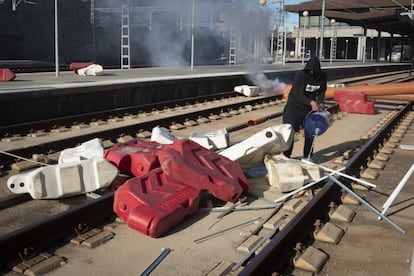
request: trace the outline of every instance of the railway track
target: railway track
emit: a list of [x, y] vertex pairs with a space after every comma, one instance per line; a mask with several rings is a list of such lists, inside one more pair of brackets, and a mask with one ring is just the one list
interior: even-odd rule
[[[68, 118], [62, 118], [39, 122], [32, 122], [24, 124], [0, 127], [0, 131], [4, 136], [0, 143], [3, 150], [9, 154], [0, 155], [0, 160], [3, 165], [11, 165], [18, 156], [30, 159], [34, 153], [42, 155], [59, 151], [96, 137], [115, 143], [124, 136], [128, 136], [144, 138], [149, 138], [152, 128], [159, 126], [171, 128], [178, 124], [185, 126], [197, 124], [201, 122], [208, 122], [245, 112], [280, 103], [281, 96], [263, 96], [250, 98], [232, 92], [208, 97], [202, 97], [195, 99], [187, 99], [170, 103], [159, 103], [148, 106], [143, 106], [81, 115]], [[234, 126], [231, 128], [244, 127], [242, 126]]]
[[[123, 135], [144, 136], [143, 132], [149, 132], [154, 126], [161, 125], [167, 127], [175, 123], [185, 124], [192, 120], [207, 119], [213, 114], [220, 116], [226, 116], [230, 113], [244, 112], [248, 109], [255, 109], [281, 98], [280, 96], [267, 96], [248, 98], [234, 92], [226, 92], [224, 93], [194, 98], [180, 99], [176, 101], [131, 107], [60, 118], [54, 118], [43, 121], [28, 122], [23, 124], [1, 126], [0, 131], [2, 135], [0, 143], [4, 150], [14, 155], [30, 159], [33, 152], [41, 153], [44, 149], [55, 152], [93, 138], [94, 137], [111, 140]], [[338, 80], [334, 82], [346, 85], [357, 85], [361, 83], [384, 83], [412, 79], [406, 71], [400, 71]], [[5, 167], [16, 159], [4, 154], [0, 157], [0, 161]]]
[[[138, 136], [148, 139], [148, 130], [157, 125], [172, 126], [180, 122], [185, 128], [171, 128], [173, 133], [186, 135], [194, 124], [188, 122], [202, 118], [206, 118], [213, 122], [204, 125], [218, 129], [220, 124], [225, 125], [233, 132], [234, 142], [241, 140], [250, 134], [242, 134], [246, 128], [253, 133], [262, 127], [261, 125], [247, 127], [247, 118], [255, 118], [266, 114], [266, 124], [273, 124], [279, 120], [284, 103], [277, 97], [262, 97], [248, 100], [235, 94], [228, 98], [222, 95], [212, 102], [196, 99], [190, 104], [173, 103], [174, 107], [167, 107], [163, 104], [134, 110], [117, 110], [116, 113], [89, 114], [82, 118], [65, 118], [61, 121], [45, 122], [13, 128], [9, 125], [7, 133], [13, 133], [4, 137], [3, 143], [7, 143], [11, 150], [6, 150], [18, 156], [25, 156], [29, 158], [35, 153], [41, 155], [52, 151], [55, 155], [60, 150], [84, 141], [90, 138], [101, 137], [113, 143], [123, 138]], [[45, 250], [58, 244], [65, 244], [70, 236], [80, 232], [84, 224], [90, 228], [97, 225], [101, 226], [114, 221], [114, 215], [112, 211], [113, 191], [97, 192], [97, 198], [85, 197], [72, 198], [48, 202], [55, 206], [62, 203], [62, 207], [55, 207], [52, 217], [46, 216], [35, 218], [30, 222], [8, 231], [0, 237], [0, 245], [2, 249], [0, 265], [7, 270], [19, 255], [27, 260], [33, 253]], [[316, 219], [322, 218], [326, 219], [326, 207], [331, 201], [340, 202], [341, 193], [337, 185], [330, 180], [319, 183], [317, 193], [301, 211], [291, 219], [277, 235], [248, 263], [244, 263], [237, 272], [244, 275], [262, 275], [286, 270], [294, 252], [286, 254], [287, 248], [292, 249], [300, 241], [306, 241]], [[389, 119], [382, 123], [380, 128], [373, 131], [359, 147], [345, 165], [345, 173], [359, 177], [364, 168], [368, 168], [368, 162], [392, 135], [396, 128], [412, 111], [412, 104], [403, 105], [383, 102], [383, 110], [392, 109]], [[74, 129], [75, 122], [82, 122], [86, 125], [105, 128], [100, 131], [94, 130], [89, 133], [67, 137], [67, 131], [52, 131], [52, 129], [63, 128]], [[58, 142], [55, 137], [46, 142], [41, 141], [27, 147], [26, 135], [48, 131], [49, 135], [32, 135], [34, 139], [38, 138], [47, 140], [45, 136], [60, 134], [65, 137]], [[31, 202], [28, 198], [11, 196], [10, 201], [2, 203], [5, 212], [11, 206], [16, 207], [22, 202]], [[120, 128], [110, 125], [122, 121], [117, 119], [121, 117], [127, 121], [134, 117], [140, 119], [138, 124], [129, 124]], [[1, 160], [6, 163], [3, 181], [9, 173], [8, 166], [14, 164], [15, 158], [8, 157]], [[110, 126], [104, 127], [96, 122], [105, 120]], [[331, 111], [338, 115], [337, 106], [331, 105]], [[151, 115], [159, 119], [146, 121]], [[121, 176], [116, 181], [124, 181], [125, 177]], [[211, 119], [218, 116], [220, 120]], [[344, 179], [338, 179], [348, 184]], [[95, 214], [92, 218], [89, 213]], [[250, 113], [245, 111], [250, 108]]]
[[412, 74], [409, 72], [403, 70], [403, 71], [390, 72], [374, 74], [366, 76], [360, 76], [352, 78], [340, 79], [335, 80], [335, 83], [343, 84], [347, 86], [372, 84], [376, 84], [395, 83], [411, 81], [413, 78]]
[[[245, 268], [241, 275], [268, 275], [276, 271], [284, 271], [286, 264], [295, 256], [292, 250], [290, 255], [286, 253], [286, 248], [295, 248], [297, 243], [302, 242], [306, 244], [309, 239], [309, 233], [313, 232], [315, 228], [314, 223], [319, 219], [326, 222], [329, 221], [329, 216], [327, 219], [328, 207], [332, 201], [336, 204], [341, 204], [341, 187], [337, 185], [333, 180], [328, 180], [320, 191], [315, 196], [289, 223], [270, 243], [267, 248], [257, 255], [255, 259], [249, 264]], [[386, 147], [383, 141], [388, 141], [404, 118], [408, 116], [407, 123], [411, 124], [413, 119], [412, 105], [408, 104], [387, 122], [382, 125], [380, 131], [368, 139], [364, 145], [352, 156], [344, 166], [346, 175], [361, 177], [362, 171], [369, 169], [369, 160], [375, 159], [375, 153], [380, 151]], [[342, 177], [339, 180], [350, 185], [349, 179]], [[401, 230], [397, 229], [397, 232]]]

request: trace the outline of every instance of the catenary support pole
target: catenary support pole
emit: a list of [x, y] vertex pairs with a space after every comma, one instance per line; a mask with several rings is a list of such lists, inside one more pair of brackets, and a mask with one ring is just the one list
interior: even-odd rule
[[58, 31], [58, 5], [57, 0], [55, 0], [55, 14], [54, 18], [55, 34], [55, 76], [58, 77], [59, 77], [59, 56]]

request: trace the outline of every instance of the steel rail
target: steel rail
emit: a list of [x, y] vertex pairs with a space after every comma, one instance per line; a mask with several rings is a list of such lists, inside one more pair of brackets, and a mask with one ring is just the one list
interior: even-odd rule
[[413, 101], [404, 106], [396, 115], [379, 129], [376, 134], [371, 137], [362, 147], [349, 161], [345, 166], [346, 167], [345, 172], [350, 175], [354, 174], [359, 175], [361, 165], [367, 168], [368, 159], [373, 157], [374, 150], [378, 150], [384, 143], [384, 139], [389, 138], [392, 134], [392, 132], [397, 125], [400, 120], [411, 110], [413, 106]]
[[80, 224], [85, 224], [88, 226], [98, 225], [107, 221], [114, 214], [112, 210], [113, 204], [113, 196], [114, 192], [109, 192], [101, 197], [65, 211], [59, 214], [22, 228], [10, 233], [0, 236], [0, 267], [4, 267], [13, 260], [19, 258], [19, 253], [22, 253], [25, 248], [32, 248], [37, 252], [65, 242], [65, 238], [75, 233], [74, 229]]
[[[237, 109], [246, 105], [253, 105], [260, 102], [273, 100], [281, 97], [279, 96], [272, 96], [270, 97], [265, 97], [253, 98], [242, 103], [238, 103], [228, 104], [223, 106], [207, 108], [203, 110], [188, 111], [182, 114], [169, 117], [157, 118], [144, 122], [138, 122], [129, 124], [129, 125], [116, 128], [116, 127], [109, 129], [101, 130], [91, 133], [91, 132], [48, 142], [40, 144], [24, 145], [26, 147], [8, 151], [10, 154], [27, 158], [30, 158], [34, 152], [39, 153], [45, 152], [45, 150], [52, 151], [59, 151], [68, 147], [68, 145], [75, 145], [94, 138], [98, 137], [105, 140], [108, 139], [110, 140], [115, 138], [122, 134], [135, 136], [139, 130], [151, 129], [157, 126], [164, 126], [168, 127], [172, 122], [184, 122], [185, 120], [190, 118], [207, 117], [213, 113], [218, 114], [224, 110], [230, 110]], [[15, 162], [15, 158], [8, 155], [0, 154], [0, 162], [4, 165], [8, 165]], [[44, 127], [47, 122], [43, 122]], [[15, 127], [19, 128], [21, 127], [17, 126]]]
[[187, 104], [194, 104], [199, 102], [210, 101], [217, 99], [228, 98], [234, 97], [241, 94], [234, 92], [224, 92], [215, 94], [197, 97], [193, 97], [177, 100], [165, 102], [159, 102], [151, 104], [140, 105], [107, 110], [100, 111], [70, 116], [39, 121], [28, 122], [24, 123], [4, 126], [0, 126], [0, 133], [3, 135], [7, 134], [11, 135], [16, 134], [23, 134], [31, 132], [33, 129], [42, 130], [47, 130], [51, 129], [55, 126], [69, 126], [76, 122], [89, 122], [96, 119], [107, 119], [115, 117], [123, 116], [127, 114], [138, 114], [141, 112], [150, 112], [153, 110], [161, 110], [166, 107], [173, 108], [177, 106], [184, 106]]
[[[34, 248], [38, 250], [45, 249], [60, 242], [63, 242], [65, 238], [72, 233], [76, 225], [83, 223], [92, 227], [98, 223], [115, 215], [112, 210], [113, 200], [113, 192], [109, 192], [99, 198], [76, 207], [59, 214], [23, 228], [7, 234], [0, 237], [0, 267], [2, 267], [12, 260], [18, 258], [18, 253], [22, 252], [26, 248]], [[247, 123], [230, 128], [232, 131], [240, 129], [244, 127], [248, 127]], [[282, 113], [278, 112], [267, 117], [270, 119], [282, 115]], [[338, 106], [336, 105], [328, 109], [332, 112], [338, 111]]]

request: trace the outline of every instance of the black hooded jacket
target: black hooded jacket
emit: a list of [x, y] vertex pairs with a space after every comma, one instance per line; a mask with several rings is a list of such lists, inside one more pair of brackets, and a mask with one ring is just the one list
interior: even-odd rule
[[306, 64], [303, 70], [298, 71], [295, 76], [294, 82], [288, 97], [288, 104], [294, 105], [294, 106], [299, 108], [303, 108], [307, 110], [311, 110], [310, 101], [315, 100], [319, 104], [323, 103], [327, 86], [327, 78], [325, 72], [322, 71], [319, 59], [316, 57], [311, 57], [309, 61]]

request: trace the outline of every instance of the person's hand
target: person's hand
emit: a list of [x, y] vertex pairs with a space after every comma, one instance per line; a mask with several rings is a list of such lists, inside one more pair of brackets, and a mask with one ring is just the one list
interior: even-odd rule
[[320, 104], [319, 107], [319, 111], [321, 111], [325, 110], [325, 106], [322, 104]]
[[312, 107], [312, 111], [319, 111], [319, 107], [317, 102], [312, 100], [310, 103], [311, 107]]

